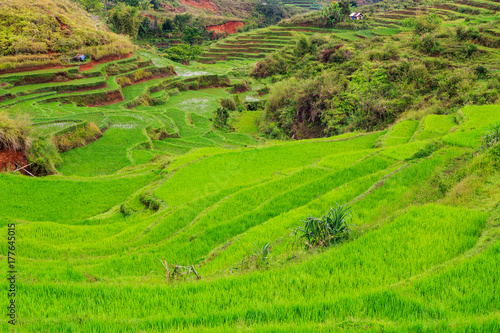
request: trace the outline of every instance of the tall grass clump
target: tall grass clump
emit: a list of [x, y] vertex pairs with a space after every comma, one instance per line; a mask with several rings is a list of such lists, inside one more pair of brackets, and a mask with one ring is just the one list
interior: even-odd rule
[[483, 137], [482, 141], [483, 145], [483, 149], [487, 149], [493, 146], [494, 146], [500, 142], [500, 123], [496, 123], [496, 124], [492, 126], [488, 133]]
[[30, 150], [32, 143], [32, 139], [30, 138], [31, 126], [30, 120], [24, 116], [17, 118], [10, 118], [6, 113], [2, 112], [0, 115], [0, 150], [21, 151], [26, 154]]
[[333, 244], [341, 242], [347, 239], [351, 233], [351, 229], [347, 221], [351, 216], [351, 211], [349, 207], [337, 204], [335, 208], [331, 207], [329, 211], [320, 218], [308, 216], [303, 222], [305, 225], [294, 230], [295, 235], [299, 237], [309, 248], [323, 246], [327, 247]]

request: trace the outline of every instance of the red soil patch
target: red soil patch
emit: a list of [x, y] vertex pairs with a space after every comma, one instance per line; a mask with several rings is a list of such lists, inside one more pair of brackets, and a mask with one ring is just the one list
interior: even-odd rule
[[92, 69], [95, 65], [108, 62], [119, 60], [131, 57], [132, 53], [130, 53], [124, 56], [120, 56], [114, 55], [106, 56], [98, 60], [93, 60], [85, 64], [81, 65], [80, 66], [80, 71], [84, 71]]
[[15, 162], [23, 166], [27, 165], [28, 163], [27, 159], [21, 151], [0, 150], [0, 172], [3, 171], [13, 171], [17, 169], [17, 168], [14, 163]]
[[217, 7], [211, 0], [180, 0], [181, 3], [188, 6], [209, 10], [216, 13], [218, 12]]
[[151, 15], [145, 14], [142, 15], [152, 20], [157, 21], [158, 21], [158, 18], [155, 17]]
[[245, 22], [235, 21], [230, 21], [220, 25], [208, 26], [205, 28], [209, 31], [213, 31], [217, 33], [222, 33], [227, 32], [225, 33], [232, 34], [237, 33], [237, 29], [245, 26]]

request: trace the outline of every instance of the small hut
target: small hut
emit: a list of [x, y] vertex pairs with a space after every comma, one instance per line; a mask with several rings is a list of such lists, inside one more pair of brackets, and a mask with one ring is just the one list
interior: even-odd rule
[[349, 17], [350, 17], [351, 20], [363, 20], [363, 14], [359, 13], [351, 13]]

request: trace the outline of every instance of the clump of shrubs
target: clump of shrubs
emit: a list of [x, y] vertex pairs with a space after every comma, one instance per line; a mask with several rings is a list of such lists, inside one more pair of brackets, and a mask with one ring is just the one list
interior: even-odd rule
[[219, 102], [223, 108], [225, 108], [231, 111], [235, 111], [237, 110], [237, 106], [235, 100], [232, 98], [222, 98], [224, 99], [220, 99]]
[[230, 117], [229, 113], [227, 109], [223, 107], [221, 107], [216, 109], [216, 110], [212, 112], [211, 118], [213, 126], [217, 129], [223, 130], [229, 128], [228, 121]]
[[5, 113], [1, 112], [0, 115], [0, 150], [21, 151], [26, 154], [31, 149], [32, 140], [30, 136], [31, 130], [31, 123], [27, 117], [11, 118]]
[[98, 139], [102, 136], [102, 133], [97, 126], [93, 123], [89, 123], [84, 126], [78, 126], [75, 130], [58, 135], [53, 138], [53, 142], [59, 152], [63, 152], [68, 151], [75, 148], [84, 146], [90, 142], [94, 141]]

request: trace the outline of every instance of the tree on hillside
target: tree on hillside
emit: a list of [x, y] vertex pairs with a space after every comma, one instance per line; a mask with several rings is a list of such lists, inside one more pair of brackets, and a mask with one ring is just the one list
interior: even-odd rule
[[228, 126], [228, 121], [230, 117], [229, 114], [228, 110], [226, 108], [220, 107], [212, 112], [212, 118], [211, 118], [213, 126], [217, 129], [221, 130], [226, 129], [230, 126]]
[[186, 27], [183, 33], [183, 41], [184, 41], [190, 45], [192, 45], [198, 42], [201, 37], [200, 36], [200, 31], [198, 28], [194, 27]]
[[193, 17], [189, 14], [177, 14], [174, 18], [174, 22], [175, 26], [179, 31], [183, 31], [191, 19]]
[[349, 0], [341, 0], [339, 3], [340, 11], [343, 18], [344, 22], [345, 23], [351, 12]]
[[282, 4], [276, 0], [268, 0], [264, 2], [260, 2], [255, 5], [255, 10], [260, 17], [259, 22], [260, 20], [259, 27], [269, 26], [277, 23], [283, 19], [287, 17], [287, 15], [283, 8]]
[[136, 38], [140, 27], [143, 20], [141, 15], [137, 8], [126, 5], [121, 3], [112, 10], [109, 15], [108, 21], [112, 26], [112, 27], [115, 32], [128, 35], [134, 39]]
[[102, 4], [100, 0], [77, 0], [77, 2], [81, 4], [85, 10], [89, 12], [94, 14], [101, 15], [104, 7], [103, 2]]
[[174, 29], [174, 23], [172, 19], [168, 18], [166, 18], [162, 25], [162, 31], [166, 33], [168, 32], [172, 32]]
[[139, 0], [139, 2], [138, 7], [142, 10], [148, 10], [153, 9], [153, 4], [149, 1], [151, 0]]

